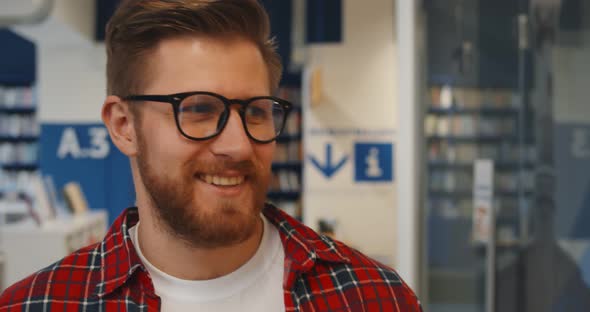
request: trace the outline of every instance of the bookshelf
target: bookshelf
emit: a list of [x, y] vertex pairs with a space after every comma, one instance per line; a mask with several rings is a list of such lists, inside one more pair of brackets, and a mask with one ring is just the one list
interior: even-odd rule
[[288, 75], [284, 78], [283, 83], [278, 92], [278, 96], [288, 100], [294, 104], [283, 133], [277, 138], [275, 156], [273, 160], [272, 169], [273, 174], [269, 191], [267, 195], [268, 200], [294, 217], [300, 220], [302, 219], [302, 197], [301, 193], [302, 187], [302, 129], [301, 92], [300, 79], [299, 75]]
[[[442, 85], [429, 85], [423, 109], [424, 113], [425, 179], [423, 193], [425, 197], [428, 250], [429, 280], [431, 284], [444, 285], [452, 284], [472, 286], [479, 282], [468, 276], [477, 276], [482, 269], [472, 270], [482, 266], [485, 250], [482, 244], [473, 241], [474, 199], [473, 189], [474, 179], [474, 160], [487, 157], [494, 161], [494, 186], [492, 206], [495, 211], [495, 231], [497, 255], [508, 255], [524, 247], [527, 242], [520, 237], [523, 219], [522, 212], [523, 205], [530, 207], [534, 198], [537, 155], [532, 127], [525, 127], [525, 133], [519, 137], [520, 121], [520, 97], [516, 90], [457, 87], [446, 87]], [[524, 108], [525, 124], [534, 118], [532, 110]], [[439, 289], [431, 288], [433, 294]], [[457, 294], [446, 292], [451, 297]]]
[[36, 48], [34, 43], [7, 29], [0, 29], [0, 42], [4, 48], [0, 50], [0, 108], [0, 202], [6, 193], [19, 194], [26, 193], [32, 179], [39, 169], [38, 161], [39, 125], [37, 121], [37, 100], [35, 83], [36, 79]]
[[33, 82], [22, 85], [15, 85], [13, 81], [0, 79], [0, 174], [3, 178], [0, 182], [0, 198], [8, 190], [20, 192], [24, 190], [31, 176], [35, 174], [38, 169], [38, 155], [39, 125], [36, 118], [35, 89]]
[[[431, 85], [425, 103], [424, 134], [425, 132], [427, 182], [425, 189], [427, 208], [429, 214], [452, 219], [471, 219], [473, 212], [473, 162], [480, 158], [489, 158], [494, 160], [495, 166], [494, 189], [495, 205], [499, 214], [499, 219], [509, 220], [516, 229], [518, 221], [519, 197], [519, 171], [523, 171], [522, 190], [525, 201], [531, 203], [534, 187], [534, 172], [536, 152], [534, 146], [534, 138], [532, 132], [524, 134], [522, 156], [519, 147], [520, 140], [518, 134], [519, 124], [518, 93], [510, 89], [493, 89], [452, 87], [441, 85]], [[527, 119], [532, 119], [532, 111], [526, 111]]]

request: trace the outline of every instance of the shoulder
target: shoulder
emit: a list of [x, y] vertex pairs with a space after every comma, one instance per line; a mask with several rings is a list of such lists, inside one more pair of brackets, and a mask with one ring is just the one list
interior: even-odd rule
[[292, 288], [292, 299], [305, 310], [330, 311], [348, 311], [352, 310], [422, 312], [419, 301], [410, 287], [406, 284], [395, 270], [338, 241], [318, 233], [271, 205], [267, 205], [264, 211], [265, 216], [279, 229], [285, 253], [286, 285]]
[[373, 308], [368, 310], [391, 311], [422, 311], [420, 303], [414, 292], [401, 277], [396, 270], [369, 257], [357, 250], [346, 245], [339, 241], [326, 238], [334, 243], [343, 255], [349, 260], [343, 263], [325, 262], [320, 263], [317, 269], [320, 277], [322, 270], [330, 275], [335, 287], [340, 287], [348, 290], [343, 293], [353, 294], [359, 297], [359, 303], [366, 307]]
[[31, 275], [9, 287], [0, 294], [0, 311], [20, 310], [26, 306], [30, 308], [37, 305], [44, 306], [49, 302], [55, 301], [75, 301], [81, 299], [91, 297], [100, 278], [99, 274], [101, 265], [100, 253], [97, 249], [98, 244], [94, 244], [81, 249], [69, 255], [49, 266]]
[[305, 271], [296, 278], [292, 293], [294, 301], [298, 303], [305, 310], [332, 311], [378, 311], [421, 312], [422, 308], [416, 295], [395, 270], [338, 241], [325, 236], [316, 234], [316, 239], [310, 240], [311, 233], [308, 233], [307, 245], [312, 251], [309, 259], [303, 267]]

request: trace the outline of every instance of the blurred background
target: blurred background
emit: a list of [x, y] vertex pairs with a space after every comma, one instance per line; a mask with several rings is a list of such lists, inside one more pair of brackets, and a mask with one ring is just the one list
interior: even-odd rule
[[[297, 105], [278, 141], [268, 199], [309, 226], [332, 236], [397, 269], [419, 296], [426, 311], [590, 311], [590, 157], [590, 105], [586, 91], [590, 84], [590, 0], [261, 0], [268, 11], [286, 71], [278, 94]], [[101, 240], [111, 222], [135, 199], [128, 161], [114, 146], [100, 120], [101, 105], [106, 95], [104, 29], [119, 0], [1, 0], [0, 9], [0, 290], [84, 245]]]

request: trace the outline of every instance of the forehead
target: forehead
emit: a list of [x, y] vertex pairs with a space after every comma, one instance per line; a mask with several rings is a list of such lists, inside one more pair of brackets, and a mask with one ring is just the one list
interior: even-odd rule
[[199, 36], [189, 36], [162, 40], [147, 57], [147, 83], [143, 93], [158, 94], [167, 94], [191, 91], [208, 91], [218, 93], [228, 97], [241, 97], [268, 94], [270, 89], [268, 70], [261, 53], [257, 46], [249, 40], [238, 38], [214, 38]]

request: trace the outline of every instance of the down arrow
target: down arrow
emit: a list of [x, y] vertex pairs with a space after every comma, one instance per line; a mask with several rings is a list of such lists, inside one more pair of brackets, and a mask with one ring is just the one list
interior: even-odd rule
[[331, 178], [335, 173], [341, 169], [343, 165], [347, 162], [349, 156], [344, 156], [337, 164], [333, 165], [332, 152], [332, 143], [327, 143], [325, 150], [325, 160], [326, 162], [323, 166], [314, 156], [308, 156], [313, 165], [319, 169], [327, 178]]

